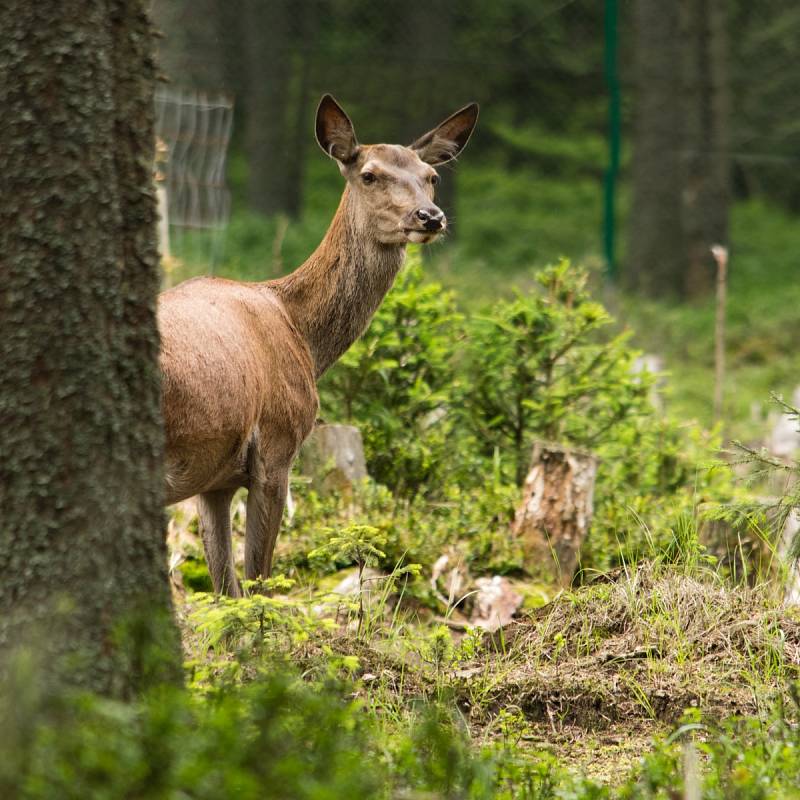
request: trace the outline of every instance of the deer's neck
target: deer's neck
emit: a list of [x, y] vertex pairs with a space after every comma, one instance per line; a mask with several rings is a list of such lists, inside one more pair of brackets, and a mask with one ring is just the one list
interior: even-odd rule
[[278, 294], [291, 318], [308, 343], [318, 377], [339, 358], [362, 333], [392, 285], [404, 259], [405, 245], [384, 245], [360, 229], [347, 187], [335, 216], [322, 242], [302, 266], [286, 277], [268, 283], [269, 287]]

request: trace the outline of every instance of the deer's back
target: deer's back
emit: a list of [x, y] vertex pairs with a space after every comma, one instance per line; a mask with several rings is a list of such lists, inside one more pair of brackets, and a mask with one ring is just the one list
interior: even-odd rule
[[162, 405], [166, 435], [168, 479], [180, 484], [171, 499], [243, 482], [248, 450], [255, 436], [271, 438], [276, 447], [296, 448], [309, 433], [316, 417], [318, 403], [311, 356], [277, 297], [265, 286], [211, 278], [200, 278], [186, 282], [160, 295], [158, 316], [161, 339]]

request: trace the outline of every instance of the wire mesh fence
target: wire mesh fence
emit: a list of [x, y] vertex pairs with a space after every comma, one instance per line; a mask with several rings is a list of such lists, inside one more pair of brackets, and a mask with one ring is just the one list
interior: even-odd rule
[[210, 94], [200, 91], [171, 86], [158, 88], [155, 96], [157, 140], [160, 148], [158, 178], [166, 198], [162, 210], [162, 229], [169, 234], [169, 241], [162, 241], [162, 252], [169, 254], [173, 248], [180, 250], [187, 232], [202, 231], [208, 235], [193, 240], [206, 249], [209, 262], [213, 265], [221, 256], [224, 231], [230, 216], [231, 201], [226, 182], [227, 154], [232, 132], [234, 108], [232, 98], [224, 94]]

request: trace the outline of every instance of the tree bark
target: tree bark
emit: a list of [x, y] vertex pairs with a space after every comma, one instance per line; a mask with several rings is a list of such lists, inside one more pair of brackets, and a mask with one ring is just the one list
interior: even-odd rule
[[710, 248], [715, 244], [727, 245], [730, 172], [728, 133], [730, 101], [728, 71], [727, 8], [723, 0], [684, 0], [667, 4], [656, 0], [636, 0], [635, 45], [636, 102], [633, 139], [632, 198], [626, 280], [629, 288], [657, 297], [669, 296], [692, 297], [709, 293], [714, 283], [714, 263]]
[[289, 213], [291, 204], [299, 201], [291, 198], [289, 185], [291, 148], [288, 119], [291, 66], [290, 54], [291, 8], [287, 0], [247, 0], [244, 4], [246, 69], [247, 91], [243, 98], [244, 114], [244, 144], [248, 162], [248, 200], [251, 208], [264, 214]]
[[366, 465], [362, 438], [359, 429], [351, 425], [327, 424], [317, 426], [312, 434], [301, 449], [299, 464], [301, 472], [312, 479], [312, 484], [318, 492], [326, 494], [335, 491], [351, 491], [354, 484], [367, 477]]
[[287, 171], [287, 188], [286, 211], [291, 218], [299, 217], [303, 209], [305, 169], [309, 144], [313, 141], [311, 136], [314, 104], [318, 100], [310, 95], [319, 38], [319, 10], [317, 0], [304, 0], [299, 7], [300, 16], [298, 36], [299, 64], [296, 82], [297, 86], [294, 98], [294, 122], [289, 150], [290, 156]]
[[180, 656], [166, 573], [165, 522], [162, 506], [162, 441], [155, 301], [159, 283], [155, 195], [152, 177], [154, 154], [152, 29], [143, 2], [63, 0], [5, 2], [0, 13], [0, 100], [5, 118], [0, 130], [4, 190], [0, 194], [0, 346], [3, 367], [0, 379], [0, 651], [7, 657], [21, 645], [38, 652], [40, 668], [57, 681], [123, 697], [154, 681], [179, 676]]
[[684, 293], [689, 297], [707, 294], [714, 284], [715, 263], [710, 250], [714, 244], [727, 245], [728, 235], [729, 176], [730, 169], [728, 135], [729, 100], [728, 96], [726, 11], [723, 0], [682, 0], [681, 11], [683, 54], [683, 82], [685, 141], [682, 169], [682, 220], [685, 252]]
[[158, 58], [159, 66], [169, 80], [178, 86], [199, 90], [218, 92], [225, 84], [225, 65], [221, 55], [220, 37], [222, 32], [218, 23], [220, 0], [152, 0], [151, 4], [154, 23], [163, 36], [158, 43]]
[[679, 66], [680, 46], [680, 20], [678, 3], [659, 0], [635, 0], [634, 36], [635, 112], [633, 129], [632, 200], [629, 222], [629, 243], [625, 278], [629, 288], [642, 293], [654, 295], [677, 294], [681, 291], [684, 259], [681, 196], [681, 169], [682, 111], [680, 101], [681, 75]]
[[[402, 86], [402, 101], [397, 101], [391, 135], [401, 144], [408, 145], [471, 98], [451, 99], [453, 82], [451, 62], [454, 57], [454, 43], [456, 5], [448, 0], [430, 0], [424, 4], [411, 4], [400, 12], [405, 20], [407, 33], [402, 39], [402, 51], [404, 55], [403, 74], [399, 79]], [[455, 211], [457, 195], [457, 171], [453, 162], [439, 167], [441, 181], [436, 190], [436, 204], [446, 213], [448, 239], [452, 240], [458, 233]], [[435, 25], [429, 24], [432, 19], [437, 20]]]
[[593, 513], [593, 499], [597, 462], [593, 455], [553, 444], [535, 443], [530, 470], [524, 486], [523, 500], [517, 511], [512, 527], [512, 533], [522, 540], [525, 568], [530, 574], [553, 579], [565, 586], [571, 585], [579, 559], [580, 549], [588, 532]]

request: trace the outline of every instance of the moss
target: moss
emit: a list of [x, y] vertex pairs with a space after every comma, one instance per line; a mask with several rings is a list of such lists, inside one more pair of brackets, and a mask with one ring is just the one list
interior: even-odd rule
[[187, 589], [198, 592], [213, 592], [213, 587], [207, 566], [204, 560], [191, 558], [184, 561], [180, 566], [180, 571], [183, 577], [183, 582]]
[[[129, 694], [143, 673], [121, 650], [116, 632], [139, 617], [144, 608], [151, 618], [169, 614], [162, 503], [162, 453], [155, 302], [159, 282], [152, 170], [154, 64], [151, 55], [151, 27], [142, 2], [89, 3], [49, 0], [33, 4], [4, 4], [0, 10], [0, 69], [7, 78], [0, 83], [0, 99], [7, 124], [0, 126], [0, 150], [4, 155], [4, 188], [0, 200], [4, 282], [0, 293], [0, 516], [0, 651], [24, 639], [50, 654], [44, 659], [64, 679], [112, 694]], [[153, 628], [152, 636], [164, 637], [178, 664], [176, 634]], [[81, 670], [49, 655], [74, 657], [81, 654]]]

